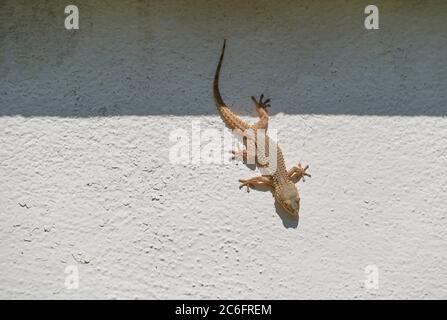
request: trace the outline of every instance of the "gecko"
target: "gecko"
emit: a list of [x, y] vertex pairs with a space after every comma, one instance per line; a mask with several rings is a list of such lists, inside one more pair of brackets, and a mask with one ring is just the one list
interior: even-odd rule
[[[270, 108], [270, 99], [263, 100], [265, 95], [261, 94], [259, 99], [252, 97], [259, 118], [257, 122], [251, 125], [236, 115], [224, 102], [220, 93], [219, 86], [220, 73], [225, 52], [226, 40], [224, 41], [214, 77], [213, 86], [213, 93], [214, 99], [218, 112], [226, 126], [235, 132], [242, 134], [244, 147], [243, 150], [231, 151], [233, 159], [241, 157], [246, 164], [249, 155], [254, 156], [249, 151], [254, 151], [247, 147], [248, 143], [252, 143], [256, 150], [254, 155], [255, 163], [261, 172], [261, 175], [248, 179], [240, 179], [240, 189], [246, 186], [247, 192], [259, 186], [270, 188], [275, 200], [287, 213], [293, 217], [298, 217], [300, 206], [300, 196], [295, 183], [301, 180], [305, 181], [305, 177], [312, 177], [307, 171], [309, 167], [308, 165], [303, 167], [300, 163], [287, 171], [283, 154], [279, 146], [264, 132], [267, 130], [269, 117], [267, 108]], [[264, 136], [258, 134], [260, 133], [264, 134]]]

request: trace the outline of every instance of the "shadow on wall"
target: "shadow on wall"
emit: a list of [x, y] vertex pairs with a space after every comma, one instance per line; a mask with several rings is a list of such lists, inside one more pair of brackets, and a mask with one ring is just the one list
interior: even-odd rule
[[212, 99], [211, 84], [223, 38], [228, 38], [227, 53], [222, 70], [221, 89], [226, 103], [235, 106], [235, 111], [244, 114], [255, 112], [248, 97], [264, 93], [273, 100], [271, 113], [306, 114], [327, 114], [427, 116], [447, 116], [447, 65], [444, 60], [447, 53], [447, 1], [387, 1], [380, 4], [380, 30], [366, 30], [363, 25], [365, 1], [284, 1], [279, 4], [269, 1], [197, 1], [192, 5], [186, 1], [161, 1], [111, 0], [106, 2], [81, 0], [76, 1], [80, 12], [80, 31], [64, 30], [64, 4], [56, 0], [34, 3], [3, 0], [0, 5], [0, 115], [80, 117], [134, 115], [216, 115], [215, 107]]
[[299, 217], [293, 217], [286, 213], [282, 207], [275, 201], [275, 209], [277, 214], [280, 218], [282, 221], [284, 227], [287, 228], [292, 228], [296, 229], [298, 227], [299, 221]]

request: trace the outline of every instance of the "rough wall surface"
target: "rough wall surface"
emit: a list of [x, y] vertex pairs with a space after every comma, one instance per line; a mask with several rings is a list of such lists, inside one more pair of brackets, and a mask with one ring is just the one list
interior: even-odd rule
[[[75, 32], [63, 29], [65, 3], [58, 1], [35, 2], [6, 0], [0, 3], [0, 298], [443, 298], [447, 298], [447, 116], [446, 95], [446, 3], [437, 1], [377, 1], [381, 11], [381, 30], [366, 31], [363, 27], [365, 1], [285, 1], [278, 5], [265, 1], [238, 3], [135, 1], [78, 1], [82, 28]], [[201, 128], [223, 130], [211, 97], [210, 84], [223, 37], [229, 41], [222, 77], [223, 97], [249, 120], [254, 112], [248, 97], [263, 92], [273, 99], [270, 129], [275, 130], [289, 166], [300, 162], [311, 165], [312, 178], [299, 184], [302, 200], [300, 223], [277, 211], [269, 192], [245, 192], [238, 189], [238, 179], [258, 175], [242, 164], [173, 164], [168, 157], [174, 143], [168, 139], [174, 129], [184, 129], [192, 139], [192, 122]], [[76, 266], [79, 271], [79, 288], [66, 288], [66, 266]], [[364, 270], [378, 270], [377, 286], [369, 286], [370, 275]]]

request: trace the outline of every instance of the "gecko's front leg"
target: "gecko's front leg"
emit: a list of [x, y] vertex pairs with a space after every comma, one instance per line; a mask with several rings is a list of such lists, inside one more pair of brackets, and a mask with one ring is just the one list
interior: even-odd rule
[[305, 176], [311, 177], [311, 175], [305, 171], [309, 168], [309, 165], [307, 165], [303, 168], [300, 162], [298, 165], [291, 168], [288, 172], [289, 179], [293, 180], [291, 181], [299, 182], [300, 179], [302, 179], [304, 183], [305, 181]]
[[238, 187], [241, 189], [245, 186], [247, 187], [247, 192], [249, 192], [250, 188], [254, 188], [256, 186], [264, 186], [271, 187], [273, 186], [273, 182], [271, 177], [269, 176], [258, 176], [246, 180], [242, 179], [238, 181], [242, 184]]
[[253, 153], [247, 151], [246, 147], [243, 148], [245, 149], [240, 149], [238, 146], [236, 150], [229, 151], [232, 155], [231, 156], [231, 160], [239, 160], [243, 162], [245, 164], [251, 165], [255, 165], [260, 168], [269, 166], [268, 165], [268, 161], [267, 163], [260, 163], [256, 154], [256, 150], [255, 149]]

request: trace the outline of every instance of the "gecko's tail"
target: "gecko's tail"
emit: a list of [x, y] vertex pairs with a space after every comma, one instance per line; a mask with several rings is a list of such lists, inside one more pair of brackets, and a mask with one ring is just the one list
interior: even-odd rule
[[243, 131], [250, 127], [247, 123], [234, 114], [224, 102], [221, 96], [219, 89], [219, 78], [225, 50], [226, 40], [224, 41], [219, 61], [216, 70], [214, 78], [213, 86], [213, 90], [214, 98], [218, 111], [222, 118], [225, 124], [231, 129], [237, 129]]
[[225, 51], [226, 41], [225, 39], [223, 45], [221, 52], [220, 58], [215, 72], [213, 85], [213, 89], [214, 99], [216, 104], [218, 108], [224, 106], [226, 106], [221, 96], [219, 89], [219, 77]]

